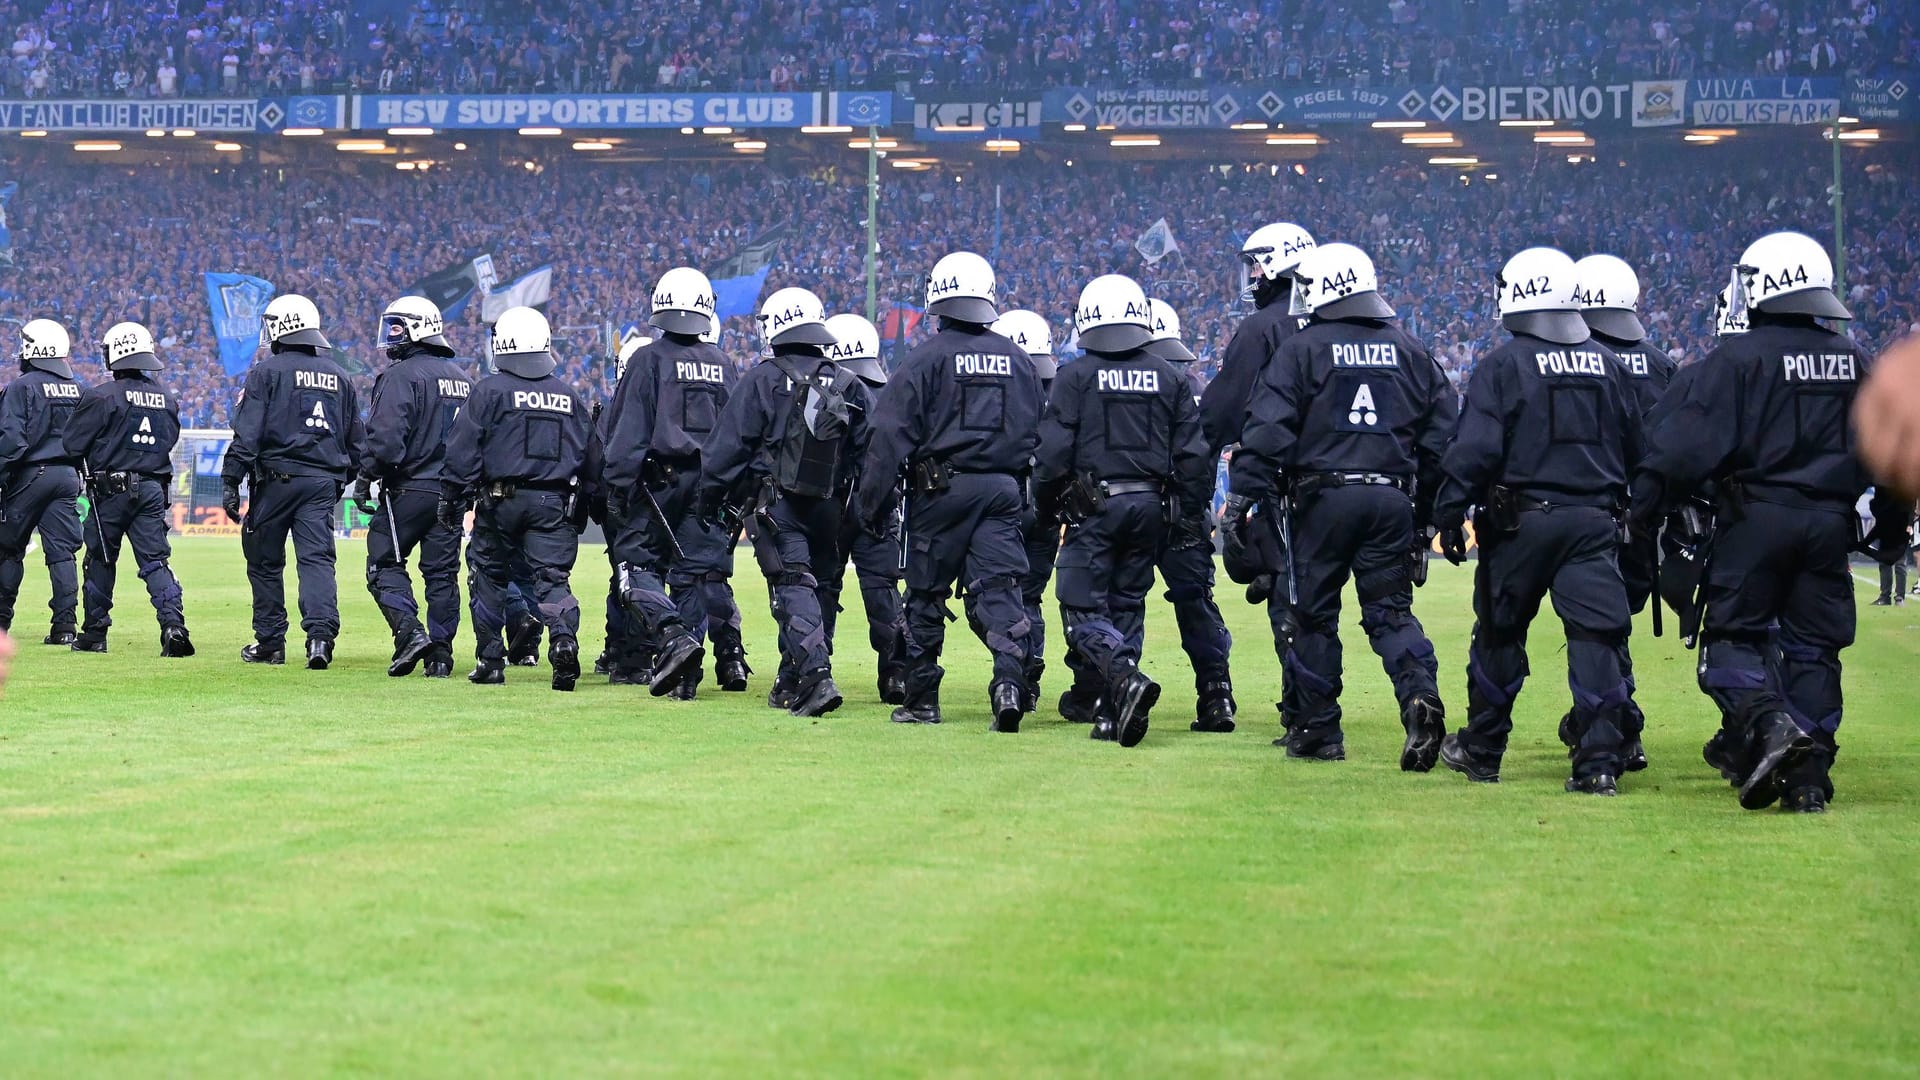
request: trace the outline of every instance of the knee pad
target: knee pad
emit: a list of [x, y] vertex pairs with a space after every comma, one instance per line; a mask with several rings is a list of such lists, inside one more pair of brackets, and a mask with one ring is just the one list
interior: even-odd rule
[[1825, 650], [1782, 636], [1778, 646], [1783, 659], [1799, 663], [1819, 663], [1835, 658]]
[[1389, 567], [1372, 569], [1355, 575], [1355, 588], [1358, 602], [1364, 606], [1400, 593], [1411, 586], [1408, 568], [1404, 562], [1397, 562]]
[[1606, 630], [1583, 627], [1567, 626], [1565, 635], [1569, 641], [1579, 641], [1597, 644], [1612, 650], [1618, 650], [1627, 644], [1629, 636], [1625, 628]]
[[796, 569], [789, 568], [773, 576], [771, 583], [777, 587], [794, 587], [810, 589], [815, 589], [820, 586], [814, 576], [804, 568]]
[[139, 562], [136, 567], [138, 576], [144, 579], [156, 573], [169, 569], [169, 561], [164, 559]]
[[1183, 583], [1170, 584], [1164, 595], [1166, 601], [1177, 605], [1205, 601], [1213, 601], [1214, 591], [1212, 587], [1202, 582]]
[[1018, 594], [1020, 582], [1017, 577], [1009, 575], [984, 578], [971, 582], [967, 586], [967, 593], [972, 594], [1006, 591]]

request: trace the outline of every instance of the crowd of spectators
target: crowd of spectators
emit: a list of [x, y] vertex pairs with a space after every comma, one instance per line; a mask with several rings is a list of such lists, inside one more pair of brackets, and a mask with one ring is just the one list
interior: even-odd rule
[[156, 97], [354, 92], [644, 92], [675, 89], [768, 90], [914, 86], [920, 88], [1277, 82], [1285, 84], [1565, 83], [1640, 77], [1875, 72], [1911, 65], [1920, 49], [1912, 6], [1876, 0], [1471, 0], [1137, 0], [898, 0], [891, 4], [842, 0], [713, 0], [697, 4], [637, 4], [610, 0], [419, 0], [410, 6], [367, 0], [56, 0], [0, 6], [15, 38], [0, 62], [0, 93], [15, 97]]
[[[609, 350], [621, 326], [643, 322], [651, 281], [677, 263], [714, 271], [753, 236], [787, 222], [765, 290], [796, 283], [816, 289], [833, 311], [864, 309], [864, 175], [759, 163], [613, 166], [558, 156], [540, 172], [476, 160], [409, 174], [378, 167], [283, 172], [248, 168], [156, 170], [82, 165], [36, 166], [12, 201], [13, 265], [0, 268], [0, 319], [58, 318], [72, 329], [83, 378], [100, 379], [92, 344], [110, 323], [135, 318], [153, 329], [190, 426], [225, 426], [240, 383], [218, 363], [202, 272], [248, 272], [315, 299], [342, 362], [365, 378], [378, 369], [377, 314], [413, 281], [478, 252], [490, 252], [503, 281], [550, 262], [555, 270], [550, 313], [565, 374], [590, 395], [607, 392]], [[1064, 344], [1079, 286], [1099, 272], [1131, 273], [1183, 313], [1199, 381], [1210, 379], [1240, 313], [1239, 238], [1270, 219], [1297, 220], [1323, 239], [1353, 241], [1374, 254], [1390, 301], [1457, 379], [1498, 336], [1491, 279], [1506, 254], [1542, 242], [1574, 253], [1616, 252], [1638, 268], [1646, 290], [1642, 310], [1655, 341], [1691, 361], [1711, 347], [1710, 305], [1745, 243], [1767, 230], [1791, 228], [1832, 236], [1822, 151], [1763, 148], [1720, 148], [1709, 180], [1694, 161], [1655, 156], [1636, 166], [1568, 165], [1559, 155], [1491, 179], [1414, 166], [1318, 160], [1303, 167], [1009, 163], [959, 175], [939, 170], [886, 177], [880, 216], [880, 300], [889, 353], [918, 339], [922, 275], [941, 254], [964, 247], [995, 258], [1003, 307], [1027, 306], [1047, 316]], [[1856, 337], [1875, 350], [1920, 324], [1920, 223], [1910, 167], [1893, 154], [1871, 150], [1850, 174], [1847, 279]], [[1150, 267], [1133, 248], [1139, 233], [1164, 215], [1181, 249]], [[744, 368], [759, 352], [750, 317], [729, 321], [722, 347]], [[475, 303], [448, 330], [459, 347], [476, 354], [484, 337]]]

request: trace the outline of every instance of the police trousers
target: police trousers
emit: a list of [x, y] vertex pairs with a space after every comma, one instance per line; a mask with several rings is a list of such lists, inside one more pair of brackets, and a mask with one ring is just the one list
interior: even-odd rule
[[[1292, 510], [1293, 570], [1297, 600], [1293, 607], [1293, 647], [1279, 656], [1294, 692], [1281, 705], [1290, 744], [1302, 751], [1343, 744], [1341, 697], [1344, 654], [1337, 630], [1343, 590], [1351, 574], [1360, 608], [1360, 623], [1392, 683], [1401, 710], [1423, 696], [1437, 699], [1437, 662], [1433, 646], [1412, 611], [1413, 504], [1406, 494], [1388, 485], [1350, 485], [1325, 488], [1296, 502]], [[1284, 612], [1277, 603], [1269, 611]]]
[[66, 465], [32, 465], [16, 469], [0, 491], [0, 630], [11, 629], [20, 588], [23, 581], [26, 550], [37, 529], [51, 580], [51, 623], [55, 628], [74, 628], [79, 586], [76, 556], [82, 542], [77, 502], [81, 487], [77, 470]]
[[[864, 532], [851, 505], [842, 518], [840, 549], [849, 553], [868, 628], [869, 644], [877, 656], [879, 674], [883, 680], [892, 675], [904, 675], [907, 659], [907, 630], [901, 583], [899, 517], [894, 515], [884, 536], [876, 537]], [[846, 573], [845, 563], [821, 574], [822, 608], [830, 642], [834, 635]]]
[[[1838, 747], [1836, 738], [1843, 711], [1840, 653], [1855, 640], [1855, 593], [1848, 560], [1854, 525], [1851, 506], [1793, 506], [1749, 499], [1741, 518], [1718, 525], [1705, 573], [1698, 677], [1701, 688], [1721, 710], [1724, 729], [1742, 745], [1755, 719], [1771, 712], [1784, 712], [1816, 742], [1816, 750], [1787, 782], [1790, 788], [1815, 783], [1832, 792], [1827, 774]], [[1777, 641], [1769, 630], [1778, 623]]]
[[[711, 635], [717, 655], [741, 654], [740, 617], [731, 589], [732, 538], [697, 517], [698, 462], [681, 463], [665, 481], [648, 485], [661, 516], [656, 516], [645, 495], [633, 492], [616, 511], [609, 509], [608, 532], [620, 597], [629, 614], [629, 630], [612, 656], [618, 668], [637, 671], [645, 666], [646, 655], [664, 639], [684, 632], [701, 641]], [[674, 556], [674, 543], [679, 545], [680, 557]]]
[[781, 655], [780, 676], [797, 686], [807, 687], [830, 674], [832, 645], [828, 623], [822, 610], [829, 601], [820, 575], [840, 576], [847, 556], [840, 546], [845, 505], [841, 499], [804, 496], [781, 492], [758, 518], [754, 544], [757, 561], [769, 584], [770, 606], [777, 625]]
[[909, 643], [908, 704], [937, 704], [948, 601], [957, 582], [973, 597], [993, 661], [993, 682], [1020, 686], [1025, 676], [1031, 625], [1020, 593], [1021, 579], [1029, 572], [1022, 524], [1026, 501], [1017, 478], [1009, 474], [954, 474], [946, 491], [909, 494], [904, 527], [907, 540], [906, 603]]
[[1469, 719], [1458, 740], [1475, 761], [1496, 768], [1508, 744], [1513, 704], [1530, 671], [1526, 651], [1528, 630], [1543, 598], [1549, 595], [1565, 629], [1571, 693], [1574, 776], [1620, 775], [1622, 743], [1631, 736], [1631, 693], [1618, 659], [1630, 622], [1625, 586], [1618, 567], [1618, 528], [1610, 511], [1598, 507], [1558, 506], [1521, 512], [1519, 529], [1505, 536], [1481, 535], [1474, 597], [1475, 623], [1469, 652]]
[[449, 644], [457, 633], [460, 621], [459, 566], [461, 530], [440, 525], [436, 512], [441, 491], [437, 487], [382, 490], [380, 507], [369, 523], [367, 539], [367, 587], [393, 632], [399, 636], [419, 629], [418, 608], [405, 562], [417, 547], [428, 608], [426, 632], [434, 643]]
[[[1060, 524], [1053, 522], [1041, 522], [1030, 507], [1022, 514], [1020, 525], [1029, 569], [1019, 579], [1019, 592], [1029, 625], [1026, 642], [1025, 681], [1030, 691], [1037, 693], [1044, 668], [1046, 626], [1043, 609], [1048, 585], [1052, 577], [1062, 538]], [[987, 630], [980, 617], [977, 597], [972, 592], [965, 596], [965, 608], [970, 628], [984, 643], [987, 639]], [[1070, 651], [1066, 659], [1069, 667], [1077, 671], [1077, 659]]]
[[1151, 491], [1108, 496], [1099, 512], [1069, 527], [1055, 565], [1055, 585], [1070, 651], [1097, 672], [1105, 689], [1111, 689], [1138, 667], [1143, 643], [1145, 600], [1152, 587], [1155, 564], [1167, 526], [1164, 497]]
[[85, 538], [87, 555], [84, 573], [84, 617], [79, 636], [92, 641], [104, 641], [110, 626], [118, 562], [124, 543], [131, 548], [138, 576], [143, 580], [160, 627], [184, 626], [183, 592], [169, 565], [170, 553], [167, 487], [159, 480], [140, 478], [131, 483], [128, 491], [112, 494], [96, 493], [90, 512], [91, 527]]
[[490, 662], [503, 661], [507, 654], [503, 636], [507, 626], [508, 590], [515, 580], [516, 556], [525, 560], [525, 587], [531, 591], [531, 611], [549, 632], [549, 648], [553, 639], [577, 637], [581, 611], [568, 582], [577, 555], [578, 535], [566, 516], [566, 492], [522, 490], [504, 499], [483, 498], [476, 513], [470, 555], [474, 575], [470, 585], [470, 606], [477, 640], [476, 658]]
[[262, 475], [252, 482], [248, 509], [242, 533], [242, 548], [252, 593], [253, 631], [257, 642], [284, 643], [289, 623], [285, 602], [284, 581], [287, 542], [291, 536], [298, 573], [298, 599], [302, 628], [309, 638], [334, 640], [339, 632], [334, 521], [343, 485], [333, 477]]

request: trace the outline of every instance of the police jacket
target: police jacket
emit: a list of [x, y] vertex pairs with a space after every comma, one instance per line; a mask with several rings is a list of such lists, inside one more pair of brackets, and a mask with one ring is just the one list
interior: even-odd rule
[[469, 492], [499, 481], [534, 490], [565, 490], [577, 482], [585, 490], [596, 486], [602, 453], [586, 405], [579, 395], [554, 373], [532, 380], [502, 372], [479, 380], [454, 421], [444, 460], [444, 487], [450, 492]]
[[365, 450], [365, 433], [356, 391], [346, 373], [329, 356], [289, 350], [274, 354], [250, 368], [232, 422], [234, 434], [223, 464], [223, 480], [230, 485], [255, 473], [275, 473], [293, 476], [324, 476], [343, 481], [360, 466]]
[[660, 339], [638, 350], [631, 358], [600, 421], [606, 452], [605, 482], [609, 491], [628, 491], [639, 483], [647, 456], [675, 459], [697, 458], [713, 432], [738, 380], [731, 363], [717, 347], [686, 335], [664, 334]]
[[[795, 392], [805, 390], [782, 370], [783, 363], [803, 375], [816, 374], [821, 368], [840, 369], [818, 352], [781, 351], [778, 362], [763, 360], [738, 380], [719, 415], [716, 426], [701, 455], [702, 501], [717, 504], [745, 494], [749, 476], [765, 474], [776, 454], [792, 415]], [[852, 377], [842, 380], [849, 409], [844, 446], [840, 458], [840, 487], [850, 486], [856, 469], [869, 449], [873, 404], [866, 383]]]
[[1669, 507], [1707, 482], [1724, 483], [1747, 498], [1812, 506], [1851, 505], [1871, 481], [1849, 447], [1850, 412], [1858, 386], [1868, 373], [1870, 362], [1846, 337], [1805, 316], [1776, 316], [1754, 311], [1749, 332], [1726, 339], [1678, 380], [1656, 413], [1648, 433], [1648, 452], [1634, 483], [1634, 499], [1655, 499]]
[[1083, 473], [1098, 481], [1146, 480], [1164, 483], [1179, 500], [1183, 512], [1211, 504], [1213, 469], [1186, 371], [1169, 362], [1136, 350], [1112, 354], [1092, 353], [1060, 370], [1052, 388], [1048, 408], [1040, 428], [1040, 447], [1035, 459], [1035, 485], [1054, 488]]
[[62, 437], [68, 456], [85, 461], [95, 476], [118, 472], [131, 473], [165, 481], [172, 477], [171, 454], [180, 434], [177, 399], [174, 393], [142, 371], [118, 373], [112, 380], [92, 387], [83, 394]]
[[1224, 352], [1219, 372], [1203, 392], [1199, 407], [1208, 447], [1216, 457], [1226, 446], [1241, 441], [1253, 392], [1262, 372], [1284, 342], [1306, 323], [1306, 319], [1289, 314], [1288, 297], [1284, 294], [1246, 316], [1238, 325]]
[[1639, 411], [1644, 421], [1665, 393], [1674, 376], [1676, 367], [1665, 351], [1644, 341], [1629, 342], [1596, 332], [1593, 339], [1612, 349], [1624, 366], [1637, 399]]
[[71, 456], [62, 442], [62, 433], [82, 394], [82, 387], [77, 381], [32, 368], [14, 379], [0, 394], [0, 469], [37, 465], [71, 463]]
[[1041, 384], [1030, 358], [1010, 340], [974, 324], [943, 320], [942, 329], [912, 353], [883, 389], [872, 419], [872, 440], [860, 473], [860, 505], [869, 508], [891, 507], [894, 482], [909, 464], [928, 458], [960, 473], [1025, 474], [1037, 446], [1042, 397]]
[[472, 383], [459, 361], [434, 355], [423, 350], [392, 363], [377, 378], [372, 389], [365, 454], [359, 471], [393, 489], [413, 485], [438, 489], [443, 476], [447, 440], [458, 413], [471, 393]]
[[1559, 345], [1528, 334], [1518, 334], [1480, 360], [1468, 384], [1455, 437], [1442, 459], [1443, 478], [1434, 509], [1435, 521], [1444, 525], [1462, 520], [1469, 505], [1483, 501], [1490, 486], [1505, 485], [1524, 497], [1558, 504], [1614, 507], [1625, 500], [1627, 481], [1643, 450], [1638, 405], [1622, 364], [1606, 346], [1592, 340], [1576, 345]]
[[1258, 500], [1272, 494], [1277, 473], [1299, 478], [1317, 474], [1379, 474], [1418, 484], [1418, 491], [1431, 493], [1438, 484], [1440, 458], [1453, 434], [1457, 416], [1456, 394], [1432, 354], [1396, 324], [1386, 320], [1355, 318], [1313, 321], [1287, 339], [1254, 388], [1248, 422], [1232, 461], [1232, 492]]

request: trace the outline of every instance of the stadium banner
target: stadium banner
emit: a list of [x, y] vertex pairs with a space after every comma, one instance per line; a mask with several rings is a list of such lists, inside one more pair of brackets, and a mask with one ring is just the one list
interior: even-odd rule
[[1685, 120], [1686, 84], [1684, 80], [1667, 80], [1663, 81], [1634, 81], [1631, 118], [1633, 127], [1653, 127], [1679, 125]]
[[239, 273], [207, 272], [204, 276], [213, 327], [223, 368], [228, 375], [239, 375], [248, 369], [260, 347], [261, 315], [275, 293], [275, 285], [263, 279]]
[[1698, 79], [1689, 81], [1687, 93], [1692, 124], [1726, 126], [1828, 124], [1838, 121], [1843, 81], [1837, 78], [1767, 77]]
[[272, 133], [288, 128], [314, 128], [326, 130], [340, 130], [345, 128], [348, 98], [344, 95], [328, 96], [301, 96], [260, 101], [256, 116], [257, 130], [262, 133]]
[[1552, 86], [1534, 85], [1438, 86], [1401, 90], [1394, 107], [1400, 118], [1468, 124], [1510, 121], [1548, 121], [1556, 123], [1605, 125], [1630, 122], [1634, 87], [1625, 84]]
[[974, 98], [947, 100], [916, 99], [914, 103], [915, 138], [926, 141], [959, 141], [1003, 137], [1031, 137], [1039, 132], [1045, 105], [1037, 95], [1028, 100], [981, 100]]
[[829, 117], [831, 124], [858, 127], [889, 127], [894, 122], [893, 109], [893, 95], [887, 92], [844, 91], [827, 93], [823, 115]]
[[262, 108], [282, 109], [276, 103], [251, 99], [206, 99], [155, 101], [86, 101], [72, 100], [0, 101], [0, 131], [42, 130], [55, 131], [129, 132], [153, 129], [188, 129], [203, 132], [254, 132], [260, 129]]
[[1080, 124], [1127, 130], [1222, 128], [1247, 118], [1240, 98], [1248, 92], [1246, 88], [1222, 87], [1174, 89], [1102, 89], [1083, 87], [1065, 87], [1045, 91], [1042, 100], [1042, 119], [1049, 123]]
[[1396, 108], [1397, 94], [1385, 90], [1354, 87], [1294, 87], [1265, 89], [1249, 88], [1248, 93], [1255, 115], [1248, 117], [1248, 121], [1307, 125], [1369, 123], [1376, 120], [1407, 118]]
[[1868, 122], [1911, 122], [1920, 119], [1920, 107], [1916, 107], [1916, 89], [1920, 87], [1920, 72], [1910, 72], [1903, 75], [1888, 77], [1854, 77], [1847, 80], [1846, 114]]
[[842, 122], [853, 125], [852, 114], [872, 117], [857, 121], [861, 125], [891, 123], [891, 94], [747, 93], [697, 93], [689, 94], [586, 95], [358, 95], [351, 100], [351, 127], [361, 131], [401, 126], [422, 126], [445, 130], [503, 130], [540, 126], [608, 130], [724, 126], [740, 128], [790, 128], [827, 123], [828, 97], [846, 116]]

